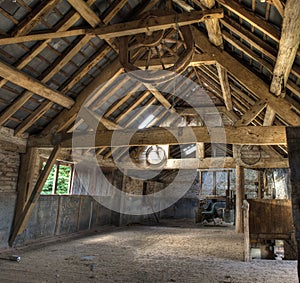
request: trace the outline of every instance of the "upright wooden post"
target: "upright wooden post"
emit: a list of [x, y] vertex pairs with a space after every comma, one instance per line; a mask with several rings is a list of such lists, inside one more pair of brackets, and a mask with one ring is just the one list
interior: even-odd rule
[[227, 171], [227, 182], [226, 197], [226, 210], [229, 211], [230, 207], [230, 171]]
[[250, 253], [250, 240], [249, 221], [249, 204], [246, 199], [243, 202], [243, 211], [244, 237], [244, 260], [245, 262], [249, 262], [251, 260]]
[[243, 233], [243, 219], [242, 215], [243, 215], [242, 207], [245, 193], [244, 186], [244, 169], [242, 166], [238, 165], [236, 167], [236, 202], [235, 221], [235, 225], [236, 225], [235, 229], [237, 233]]
[[300, 166], [300, 127], [288, 127], [286, 130], [287, 135], [288, 153], [289, 162], [290, 168], [291, 192], [293, 222], [295, 230], [295, 236], [297, 245], [298, 261], [298, 279], [300, 283], [300, 174], [299, 170]]
[[34, 176], [38, 166], [37, 161], [39, 157], [38, 154], [38, 149], [34, 148], [28, 148], [26, 153], [21, 155], [21, 159], [19, 173], [17, 189], [17, 200], [15, 212], [15, 219], [19, 217], [21, 213], [22, 213], [28, 199], [29, 194], [30, 195], [34, 185], [33, 183], [34, 181]]
[[257, 178], [257, 197], [258, 199], [262, 199], [262, 177], [261, 170], [258, 170], [257, 173], [258, 173]]
[[216, 180], [216, 171], [213, 171], [213, 184], [212, 195], [215, 196], [217, 195]]
[[60, 145], [56, 145], [53, 150], [42, 172], [39, 177], [31, 194], [23, 210], [19, 215], [15, 214], [14, 224], [12, 232], [9, 241], [9, 245], [12, 246], [17, 236], [18, 235], [22, 233], [26, 226], [32, 211], [39, 197], [43, 187], [52, 168], [55, 163], [58, 156], [61, 148]]

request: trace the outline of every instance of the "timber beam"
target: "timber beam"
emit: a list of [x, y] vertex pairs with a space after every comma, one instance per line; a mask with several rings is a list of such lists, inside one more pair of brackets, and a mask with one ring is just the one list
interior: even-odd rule
[[83, 35], [91, 35], [98, 36], [103, 39], [107, 39], [112, 38], [151, 32], [172, 28], [176, 29], [179, 26], [191, 25], [197, 23], [213, 18], [223, 18], [223, 9], [215, 9], [207, 11], [195, 11], [188, 13], [175, 14], [173, 13], [168, 15], [160, 16], [146, 20], [142, 19], [119, 24], [107, 25], [103, 25], [94, 29], [77, 29], [66, 31], [51, 32], [47, 33], [30, 34], [25, 36], [11, 37], [6, 37], [0, 38], [0, 45], [5, 45], [25, 42], [67, 37]]
[[57, 157], [59, 154], [61, 147], [58, 145], [53, 148], [53, 149], [52, 153], [47, 161], [45, 166], [36, 183], [29, 198], [28, 199], [24, 208], [20, 213], [19, 215], [16, 214], [17, 217], [15, 217], [14, 222], [13, 229], [10, 236], [9, 241], [9, 245], [12, 246], [17, 236], [21, 234], [25, 228], [27, 224], [32, 211], [39, 197], [43, 187], [54, 164], [55, 164]]
[[[50, 136], [43, 138], [38, 136], [36, 137], [32, 136], [29, 141], [29, 147], [48, 148], [53, 148], [53, 143], [60, 142], [62, 148], [82, 148], [86, 149], [91, 148], [112, 147], [143, 146], [159, 144], [167, 144], [171, 145], [182, 144], [189, 144], [205, 142], [206, 143], [218, 143], [258, 145], [285, 145], [286, 141], [285, 126], [278, 126], [264, 127], [260, 126], [232, 127], [231, 126], [210, 128], [195, 126], [193, 127], [171, 128], [151, 128], [138, 130], [136, 129], [124, 129], [112, 131], [106, 130], [97, 131], [96, 133], [90, 132], [76, 135], [68, 134], [64, 134], [52, 137]], [[112, 144], [112, 136], [118, 134], [118, 139]], [[127, 140], [131, 137], [130, 141]]]
[[215, 57], [220, 65], [222, 65], [228, 72], [231, 75], [243, 86], [261, 100], [266, 102], [279, 116], [289, 124], [295, 126], [300, 125], [300, 117], [296, 112], [292, 111], [293, 105], [283, 98], [279, 97], [275, 97], [269, 90], [269, 85], [243, 65], [229, 54], [221, 51], [210, 43], [206, 36], [200, 31], [193, 27], [192, 29], [195, 39], [195, 43], [203, 52], [208, 53]]
[[299, 0], [290, 0], [286, 2], [286, 6], [284, 10], [284, 14], [282, 27], [281, 38], [279, 44], [279, 49], [277, 58], [275, 66], [273, 73], [273, 77], [270, 88], [271, 92], [278, 96], [283, 92], [286, 86], [289, 75], [298, 50], [300, 39], [300, 34], [299, 30], [300, 24], [300, 5]]
[[69, 97], [58, 92], [52, 89], [45, 84], [42, 83], [26, 74], [7, 64], [3, 62], [0, 62], [0, 76], [11, 82], [28, 90], [36, 94], [62, 106], [69, 108], [74, 104], [74, 100]]

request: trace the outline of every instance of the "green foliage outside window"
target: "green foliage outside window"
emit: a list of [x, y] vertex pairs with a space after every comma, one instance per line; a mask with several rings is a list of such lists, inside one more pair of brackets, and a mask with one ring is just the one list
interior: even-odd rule
[[[71, 167], [69, 166], [63, 165], [59, 165], [59, 170], [57, 184], [56, 190], [56, 194], [68, 194], [69, 182], [71, 171]], [[55, 185], [54, 182], [56, 171], [57, 165], [55, 164], [51, 170], [49, 175], [46, 181], [42, 191], [42, 194], [52, 194], [53, 186]]]

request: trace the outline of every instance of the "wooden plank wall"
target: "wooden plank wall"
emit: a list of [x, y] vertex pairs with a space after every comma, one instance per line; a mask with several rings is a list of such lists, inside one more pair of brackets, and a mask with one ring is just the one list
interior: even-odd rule
[[261, 200], [257, 199], [248, 200], [250, 207], [249, 217], [250, 235], [259, 235], [264, 238], [272, 239], [273, 235], [278, 237], [274, 239], [279, 239], [287, 237], [291, 237], [290, 236], [293, 230], [291, 200], [265, 199]]

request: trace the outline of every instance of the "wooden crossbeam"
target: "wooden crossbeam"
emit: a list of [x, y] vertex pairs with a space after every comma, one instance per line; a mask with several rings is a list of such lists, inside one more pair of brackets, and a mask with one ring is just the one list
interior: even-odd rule
[[273, 78], [270, 87], [271, 92], [278, 96], [282, 94], [286, 86], [288, 78], [294, 62], [299, 45], [300, 41], [300, 34], [299, 30], [300, 24], [300, 4], [298, 0], [288, 0], [284, 12], [282, 28], [281, 37], [279, 44], [279, 49], [277, 58], [273, 74]]
[[68, 31], [54, 32], [33, 34], [24, 36], [0, 38], [0, 45], [5, 45], [33, 41], [43, 40], [75, 36], [90, 34], [91, 35], [96, 35], [104, 39], [126, 36], [127, 35], [133, 35], [141, 33], [158, 31], [163, 29], [174, 28], [178, 26], [190, 25], [196, 23], [202, 22], [208, 18], [223, 18], [223, 9], [215, 9], [207, 11], [195, 11], [190, 13], [174, 14], [152, 18], [149, 18], [147, 21], [143, 20], [137, 20], [125, 23], [103, 26], [93, 29], [76, 29]]
[[[198, 142], [210, 143], [211, 142], [218, 143], [241, 144], [270, 145], [286, 145], [285, 126], [279, 126], [265, 127], [259, 126], [233, 127], [227, 126], [223, 128], [199, 127], [194, 127], [172, 128], [151, 128], [139, 130], [131, 129], [117, 130], [118, 135], [118, 139], [115, 144], [111, 144], [112, 137], [115, 131], [103, 130], [96, 133], [87, 133], [80, 135], [73, 136], [72, 134], [68, 134], [62, 135], [62, 141], [61, 146], [64, 148], [73, 148], [72, 139], [74, 140], [77, 147], [82, 148], [118, 147], [135, 146], [144, 146], [158, 144], [190, 144]], [[50, 137], [32, 137], [29, 142], [30, 147], [48, 148], [53, 146]], [[129, 135], [133, 135], [129, 143], [127, 139]], [[180, 142], [175, 138], [180, 134]]]
[[223, 67], [227, 69], [228, 73], [234, 77], [240, 84], [252, 93], [256, 95], [261, 100], [263, 100], [270, 105], [271, 108], [284, 120], [291, 125], [300, 125], [300, 117], [296, 113], [292, 111], [293, 105], [283, 98], [275, 97], [271, 92], [270, 94], [268, 85], [260, 78], [248, 69], [226, 52], [222, 52], [212, 45], [208, 40], [205, 35], [195, 28], [191, 28], [194, 34], [195, 44], [204, 52], [213, 54], [217, 60]]
[[95, 13], [89, 6], [87, 3], [82, 0], [67, 0], [72, 7], [92, 26], [95, 27], [100, 23], [100, 19], [99, 18]]
[[45, 166], [37, 181], [29, 199], [28, 200], [22, 212], [17, 219], [14, 220], [14, 224], [12, 232], [9, 239], [9, 245], [12, 246], [17, 236], [18, 235], [22, 233], [25, 228], [27, 224], [32, 211], [39, 197], [43, 187], [53, 166], [55, 163], [58, 155], [59, 155], [61, 147], [58, 145], [56, 146], [55, 146], [48, 160], [47, 161]]
[[13, 83], [31, 91], [32, 92], [37, 94], [53, 102], [63, 106], [69, 108], [74, 104], [74, 100], [52, 89], [51, 88], [26, 74], [7, 64], [3, 62], [0, 62], [0, 76], [12, 82]]
[[[59, 114], [42, 132], [43, 135], [47, 135], [52, 132], [59, 132], [68, 129], [72, 123], [73, 123], [77, 116], [78, 111], [85, 101], [86, 98], [97, 90], [99, 92], [99, 87], [107, 84], [115, 79], [119, 75], [124, 71], [118, 59], [115, 59], [105, 70], [105, 72], [101, 72], [85, 90], [77, 96], [76, 102], [70, 111], [64, 111]], [[143, 13], [149, 11], [153, 6], [157, 4], [158, 0], [152, 0], [141, 7], [139, 13]], [[80, 79], [80, 76], [77, 76], [68, 84], [73, 85]], [[88, 70], [92, 68], [92, 64], [88, 64], [85, 69]], [[109, 50], [105, 49], [106, 50], [103, 51], [105, 55]], [[67, 87], [63, 89], [67, 92]], [[88, 4], [91, 0], [87, 2]], [[102, 20], [105, 22], [105, 19]]]
[[[161, 70], [162, 68], [162, 62], [166, 69], [167, 68], [173, 65], [177, 60], [177, 58], [172, 56], [167, 56], [169, 57], [154, 58], [149, 61], [149, 69], [152, 70]], [[197, 66], [202, 64], [211, 65], [216, 63], [216, 58], [212, 56], [213, 55], [206, 53], [202, 53], [204, 54], [194, 54], [189, 66]], [[134, 65], [141, 68], [145, 67], [145, 61], [143, 60], [137, 60]]]
[[[18, 98], [8, 107], [1, 113], [0, 120], [0, 125], [1, 125], [7, 121], [17, 110], [21, 108], [23, 104], [24, 104], [31, 98], [32, 94], [31, 92], [26, 92], [23, 94]], [[19, 71], [20, 70], [25, 67], [28, 63], [46, 48], [51, 40], [47, 40], [38, 44], [37, 45], [37, 46], [33, 48], [29, 54], [24, 56], [17, 65], [16, 67]], [[68, 20], [61, 25], [58, 29], [57, 31], [64, 31], [68, 29], [72, 26], [80, 19], [80, 15], [77, 13], [70, 13], [69, 16]], [[0, 87], [2, 87], [7, 81], [6, 79], [2, 79], [0, 82]], [[96, 0], [90, 0], [86, 2], [88, 5], [92, 5], [95, 1]]]

